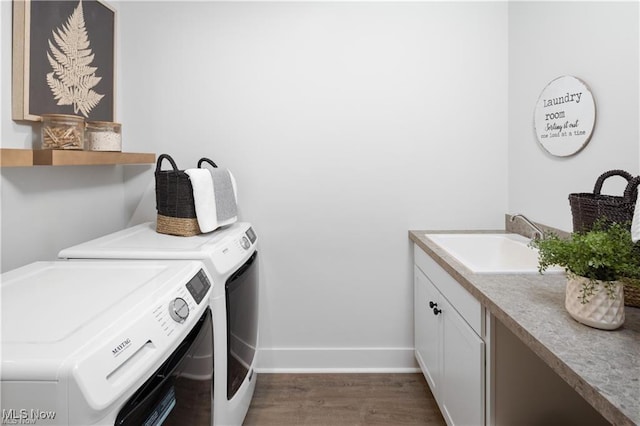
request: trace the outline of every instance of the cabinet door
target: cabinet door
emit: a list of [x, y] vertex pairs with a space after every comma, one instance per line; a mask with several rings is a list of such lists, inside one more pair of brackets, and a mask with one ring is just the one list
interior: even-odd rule
[[440, 344], [441, 334], [441, 320], [439, 315], [434, 315], [433, 308], [430, 308], [430, 303], [439, 303], [440, 296], [437, 290], [420, 269], [414, 267], [414, 314], [415, 352], [416, 358], [434, 395], [437, 395], [440, 373], [440, 352], [442, 348]]
[[484, 343], [480, 338], [459, 315], [443, 297], [441, 315], [443, 323], [442, 343], [443, 347], [442, 368], [442, 374], [443, 380], [440, 386], [440, 395], [443, 412], [448, 424], [459, 426], [473, 426], [484, 425]]

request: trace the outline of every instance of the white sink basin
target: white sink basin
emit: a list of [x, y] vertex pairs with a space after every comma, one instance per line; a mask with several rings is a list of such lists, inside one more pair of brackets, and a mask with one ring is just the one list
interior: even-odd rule
[[[538, 250], [528, 246], [530, 240], [518, 234], [425, 234], [425, 236], [441, 247], [471, 271], [480, 274], [538, 273]], [[565, 269], [558, 267], [550, 267], [544, 273], [562, 273]]]

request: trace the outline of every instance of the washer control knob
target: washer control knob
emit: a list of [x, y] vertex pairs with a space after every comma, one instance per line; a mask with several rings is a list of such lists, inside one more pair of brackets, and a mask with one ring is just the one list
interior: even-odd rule
[[246, 250], [247, 250], [250, 248], [251, 244], [250, 242], [246, 236], [243, 236], [240, 241], [241, 246]]
[[189, 315], [189, 308], [187, 302], [182, 298], [177, 298], [169, 303], [169, 312], [172, 319], [179, 323], [183, 323]]

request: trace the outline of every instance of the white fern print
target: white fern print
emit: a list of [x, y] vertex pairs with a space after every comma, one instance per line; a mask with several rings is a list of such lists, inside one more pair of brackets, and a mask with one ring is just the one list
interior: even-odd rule
[[48, 41], [50, 52], [47, 52], [47, 57], [53, 71], [46, 75], [47, 83], [58, 105], [72, 105], [75, 113], [80, 113], [86, 117], [105, 95], [96, 93], [93, 89], [102, 79], [94, 75], [98, 68], [90, 66], [94, 58], [85, 26], [82, 4], [82, 0], [80, 0], [78, 5], [62, 27], [52, 32], [54, 43], [49, 39]]

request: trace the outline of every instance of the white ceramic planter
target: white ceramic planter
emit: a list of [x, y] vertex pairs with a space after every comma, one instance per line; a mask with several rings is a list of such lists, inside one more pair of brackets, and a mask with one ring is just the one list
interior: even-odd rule
[[613, 295], [613, 299], [602, 282], [598, 281], [594, 290], [594, 294], [590, 296], [588, 302], [583, 304], [581, 290], [584, 284], [589, 284], [590, 279], [572, 274], [568, 274], [565, 301], [565, 306], [570, 315], [579, 322], [598, 329], [611, 330], [618, 328], [623, 324], [625, 317], [623, 284], [618, 282], [614, 282]]

